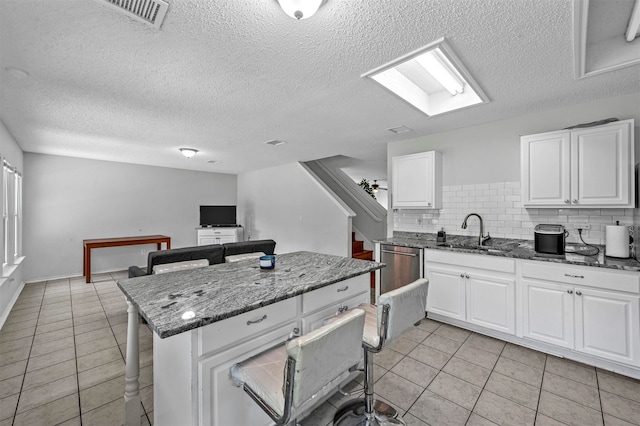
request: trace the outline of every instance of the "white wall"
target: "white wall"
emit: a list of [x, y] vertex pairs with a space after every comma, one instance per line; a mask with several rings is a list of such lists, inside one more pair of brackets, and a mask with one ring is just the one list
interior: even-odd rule
[[[635, 119], [635, 139], [636, 164], [640, 156], [640, 94], [636, 94], [614, 97], [568, 107], [538, 112], [498, 121], [403, 141], [389, 143], [387, 153], [389, 179], [392, 179], [391, 167], [391, 158], [395, 156], [434, 150], [441, 152], [443, 159], [443, 186], [453, 191], [471, 190], [474, 185], [484, 186], [498, 183], [511, 184], [520, 183], [520, 136], [556, 130], [578, 124], [614, 117], [621, 119]], [[446, 211], [435, 212], [440, 217], [437, 224], [428, 223], [434, 212], [417, 210], [393, 212], [389, 209], [387, 234], [391, 235], [394, 229], [411, 231], [432, 232], [440, 228], [440, 221], [447, 223]], [[524, 220], [528, 222], [546, 220], [550, 223], [563, 223], [570, 220], [555, 209], [527, 209], [531, 214]], [[451, 229], [444, 229], [455, 234], [462, 234], [458, 224], [452, 222]], [[622, 212], [622, 216], [633, 217], [633, 209]], [[499, 221], [497, 211], [495, 217], [482, 215], [486, 219]], [[603, 209], [604, 215], [615, 221], [613, 215]], [[595, 213], [591, 210], [588, 215], [598, 216], [601, 212]], [[519, 196], [519, 188], [517, 188], [513, 196]], [[513, 215], [523, 215], [519, 212], [512, 212]], [[594, 236], [595, 243], [601, 236]], [[514, 203], [513, 208], [521, 207]], [[613, 213], [619, 216], [621, 212]], [[506, 232], [504, 236], [513, 232]]]
[[[38, 154], [26, 153], [24, 160], [24, 230], [23, 247], [26, 255], [25, 280], [30, 281], [82, 275], [83, 239], [161, 234], [171, 236], [173, 248], [197, 245], [195, 228], [199, 225], [199, 205], [217, 204], [230, 205], [237, 204], [237, 179], [235, 175], [211, 173]], [[125, 269], [131, 265], [146, 265], [147, 253], [156, 249], [154, 245], [95, 249], [92, 253], [92, 273]]]
[[[24, 283], [23, 277], [24, 263], [20, 263], [9, 266], [0, 279], [0, 327], [2, 326]], [[13, 166], [21, 173], [24, 173], [23, 164], [23, 152], [3, 122], [0, 119], [0, 154]], [[0, 225], [0, 236], [3, 230]], [[1, 182], [1, 174], [0, 176], [0, 184]]]
[[276, 253], [282, 253], [303, 250], [346, 256], [350, 256], [349, 247], [351, 226], [350, 219], [343, 209], [299, 163], [293, 163], [245, 173], [238, 175], [238, 218], [245, 222], [245, 239], [251, 238], [253, 240], [270, 238], [276, 240]]

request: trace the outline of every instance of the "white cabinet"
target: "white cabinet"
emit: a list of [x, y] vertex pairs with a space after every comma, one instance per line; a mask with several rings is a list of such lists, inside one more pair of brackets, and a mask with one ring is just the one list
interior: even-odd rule
[[232, 243], [242, 241], [243, 237], [243, 228], [239, 227], [217, 227], [213, 228], [197, 228], [197, 234], [198, 246], [217, 244]]
[[521, 165], [522, 199], [525, 207], [590, 207], [633, 208], [635, 203], [635, 183], [633, 177], [634, 163], [633, 120], [625, 120], [600, 126], [530, 135], [521, 137]]
[[[304, 334], [323, 325], [325, 320], [346, 307], [351, 308], [369, 300], [369, 274], [364, 274], [250, 311], [186, 332], [161, 340], [154, 332], [154, 405], [157, 414], [156, 425], [172, 425], [193, 424], [217, 426], [238, 425], [268, 425], [274, 423], [243, 390], [235, 386], [230, 377], [230, 366], [286, 341], [291, 334]], [[356, 373], [352, 373], [346, 381], [352, 380]]]
[[533, 339], [614, 361], [635, 366], [640, 366], [640, 279], [637, 275], [595, 270], [588, 268], [570, 267], [524, 262], [522, 266], [523, 305], [523, 333], [524, 337]]
[[432, 250], [426, 250], [425, 254], [426, 276], [429, 280], [429, 294], [427, 300], [427, 312], [436, 314], [475, 324], [487, 328], [511, 334], [515, 334], [515, 261], [511, 259], [476, 255], [470, 255]]
[[207, 425], [247, 425], [266, 426], [274, 423], [269, 416], [240, 388], [236, 386], [230, 378], [230, 369], [233, 364], [257, 354], [277, 344], [285, 341], [293, 329], [299, 326], [294, 322], [285, 325], [225, 351], [216, 354], [199, 362], [198, 367], [201, 384], [200, 401], [199, 405], [200, 409], [200, 424]]
[[356, 277], [306, 293], [302, 295], [302, 333], [306, 334], [322, 326], [325, 320], [334, 316], [345, 310], [354, 308], [361, 304], [370, 302], [370, 288], [367, 281], [362, 279], [362, 277]]
[[415, 154], [393, 157], [392, 162], [392, 208], [399, 209], [407, 208], [438, 209], [442, 207], [442, 182], [441, 153], [430, 151]]

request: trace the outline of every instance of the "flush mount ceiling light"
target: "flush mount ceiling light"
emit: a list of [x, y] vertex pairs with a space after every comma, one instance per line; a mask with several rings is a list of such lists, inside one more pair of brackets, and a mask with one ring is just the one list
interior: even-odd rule
[[410, 132], [414, 130], [403, 125], [395, 127], [385, 129], [396, 134], [400, 134]]
[[194, 156], [198, 153], [198, 150], [190, 148], [180, 148], [179, 150], [182, 154], [184, 156], [187, 158], [190, 158]]
[[302, 19], [306, 19], [314, 15], [325, 0], [277, 0], [280, 6], [286, 14], [298, 20]]
[[287, 142], [283, 141], [273, 139], [273, 140], [266, 141], [265, 144], [269, 145], [276, 146], [282, 145], [286, 143]]
[[482, 103], [489, 102], [486, 96], [443, 38], [432, 43], [362, 75], [362, 77], [371, 79], [427, 115], [432, 116]]

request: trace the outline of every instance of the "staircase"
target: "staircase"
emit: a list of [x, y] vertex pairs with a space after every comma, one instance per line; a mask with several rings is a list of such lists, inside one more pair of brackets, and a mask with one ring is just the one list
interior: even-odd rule
[[[364, 242], [359, 240], [355, 240], [355, 232], [352, 232], [352, 258], [355, 258], [364, 260], [368, 260], [373, 261], [373, 251], [364, 249]], [[370, 276], [370, 287], [375, 290], [375, 273], [371, 271]]]

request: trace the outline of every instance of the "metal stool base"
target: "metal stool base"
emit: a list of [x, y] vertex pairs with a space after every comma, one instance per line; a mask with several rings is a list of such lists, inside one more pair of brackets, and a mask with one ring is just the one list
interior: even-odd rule
[[374, 406], [374, 411], [371, 416], [365, 413], [365, 399], [357, 399], [348, 402], [338, 409], [334, 418], [333, 426], [372, 426], [395, 425], [406, 425], [402, 418], [398, 418], [398, 413], [394, 408], [381, 401], [375, 401]]

